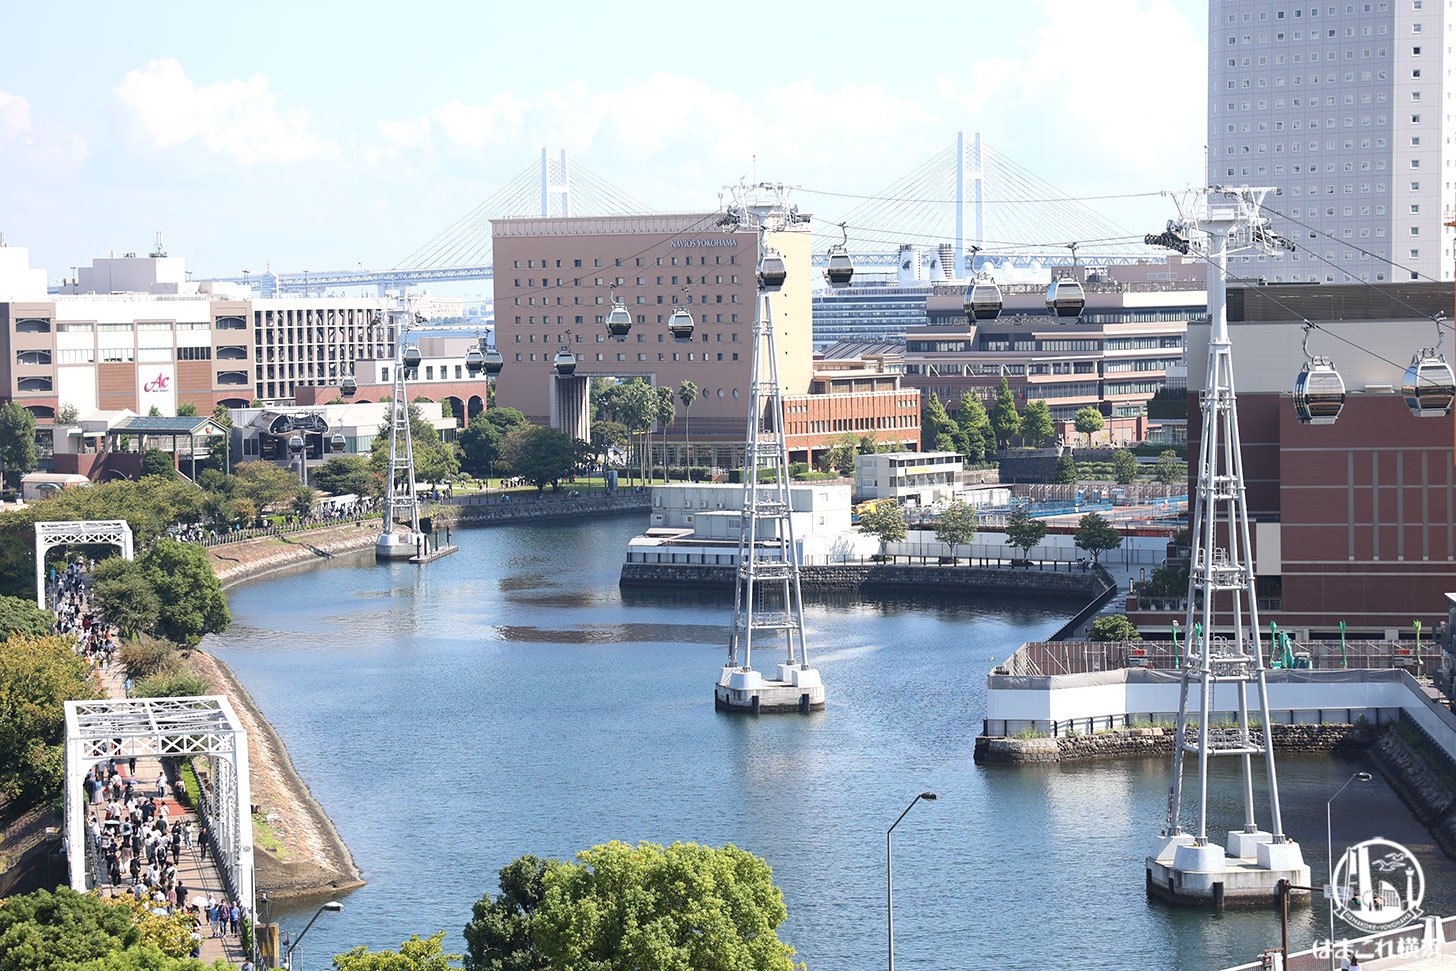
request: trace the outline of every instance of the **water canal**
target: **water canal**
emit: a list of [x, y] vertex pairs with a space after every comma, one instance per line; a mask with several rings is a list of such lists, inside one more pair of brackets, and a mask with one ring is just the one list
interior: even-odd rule
[[[496, 870], [523, 852], [562, 857], [607, 839], [734, 843], [769, 859], [791, 915], [781, 932], [812, 970], [856, 971], [884, 965], [884, 829], [917, 791], [934, 789], [941, 800], [919, 806], [896, 832], [896, 962], [902, 969], [1217, 968], [1248, 959], [1278, 938], [1271, 914], [1171, 912], [1144, 900], [1142, 858], [1167, 804], [1163, 761], [979, 770], [971, 758], [984, 704], [984, 672], [1022, 640], [1046, 636], [1076, 607], [1065, 603], [846, 601], [808, 605], [809, 634], [831, 694], [824, 715], [753, 719], [714, 714], [710, 688], [724, 652], [728, 606], [711, 597], [619, 594], [616, 579], [624, 543], [642, 524], [635, 516], [589, 523], [472, 529], [460, 535], [462, 552], [429, 567], [376, 567], [367, 556], [259, 580], [233, 591], [234, 628], [207, 645], [233, 668], [288, 745], [298, 768], [349, 844], [368, 884], [344, 898], [345, 912], [321, 918], [295, 956], [297, 966], [316, 971], [353, 944], [394, 947], [411, 934], [448, 930], [448, 949], [459, 951], [472, 902], [495, 886]], [[1426, 862], [1429, 910], [1456, 911], [1456, 873], [1379, 778], [1341, 797], [1336, 843], [1379, 835], [1405, 842]], [[1317, 884], [1323, 877], [1324, 798], [1362, 764], [1320, 756], [1282, 761], [1287, 828], [1303, 841]], [[1298, 914], [1292, 938], [1305, 947], [1323, 926], [1323, 910]], [[301, 928], [316, 902], [274, 910], [286, 930]]]

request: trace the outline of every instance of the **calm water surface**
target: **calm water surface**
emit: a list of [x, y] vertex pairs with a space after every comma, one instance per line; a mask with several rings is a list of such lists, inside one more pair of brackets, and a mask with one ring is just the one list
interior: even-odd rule
[[[370, 556], [253, 582], [232, 593], [234, 627], [207, 645], [230, 664], [283, 737], [302, 776], [336, 823], [369, 884], [344, 898], [345, 912], [321, 917], [295, 955], [302, 968], [325, 968], [331, 955], [357, 944], [394, 948], [411, 934], [448, 930], [448, 949], [459, 951], [472, 902], [496, 887], [496, 870], [523, 852], [562, 858], [607, 839], [734, 843], [769, 860], [791, 914], [781, 933], [813, 970], [884, 967], [884, 831], [917, 791], [935, 789], [941, 800], [918, 806], [895, 833], [896, 962], [902, 969], [1223, 968], [1278, 942], [1277, 922], [1268, 914], [1173, 912], [1144, 899], [1142, 859], [1165, 811], [1167, 779], [1163, 760], [1017, 769], [978, 769], [971, 760], [991, 661], [1057, 628], [1076, 607], [1059, 601], [934, 604], [845, 600], [808, 606], [809, 639], [829, 689], [829, 710], [820, 715], [749, 718], [714, 714], [711, 687], [724, 656], [730, 597], [620, 594], [616, 580], [626, 540], [642, 525], [634, 516], [586, 524], [507, 527], [460, 533], [462, 552], [428, 567], [374, 565]], [[1416, 848], [1427, 865], [1429, 910], [1456, 911], [1452, 868], [1379, 778], [1340, 797], [1336, 843], [1382, 834]], [[1287, 830], [1302, 840], [1317, 884], [1324, 874], [1324, 800], [1362, 763], [1291, 756], [1281, 761]], [[1298, 913], [1293, 936], [1304, 947], [1322, 928], [1322, 911]], [[285, 930], [298, 930], [318, 904], [275, 910]], [[1236, 795], [1218, 809], [1218, 828], [1226, 829], [1238, 807]]]

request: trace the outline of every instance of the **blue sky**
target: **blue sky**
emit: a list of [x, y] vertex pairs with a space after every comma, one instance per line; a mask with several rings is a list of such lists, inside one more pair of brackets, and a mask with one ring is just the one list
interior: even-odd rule
[[[954, 142], [956, 129], [975, 130], [1015, 161], [1076, 196], [1174, 189], [1200, 181], [1206, 110], [1206, 3], [1189, 0], [971, 0], [957, 4], [678, 2], [513, 4], [455, 3], [43, 4], [0, 0], [0, 35], [10, 40], [0, 66], [0, 231], [55, 279], [106, 251], [146, 250], [156, 229], [200, 276], [253, 271], [392, 266], [539, 158], [542, 144], [568, 148], [574, 160], [657, 210], [712, 208], [722, 186], [756, 169], [758, 176], [843, 193], [875, 193]], [[1171, 208], [1157, 199], [1102, 202], [1098, 210], [1139, 232], [1159, 227]], [[851, 203], [816, 197], [813, 208], [828, 218]]]

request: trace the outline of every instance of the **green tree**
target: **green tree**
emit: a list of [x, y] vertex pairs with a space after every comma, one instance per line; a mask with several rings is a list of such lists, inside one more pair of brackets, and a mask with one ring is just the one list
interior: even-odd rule
[[1187, 469], [1178, 459], [1177, 453], [1171, 449], [1161, 451], [1155, 466], [1155, 477], [1160, 484], [1170, 485], [1185, 480], [1187, 475]]
[[995, 438], [986, 409], [978, 396], [972, 392], [966, 390], [962, 395], [955, 421], [960, 431], [964, 453], [969, 461], [976, 462], [984, 461], [987, 451], [995, 445]]
[[1138, 471], [1138, 463], [1136, 458], [1130, 450], [1120, 449], [1115, 452], [1112, 459], [1112, 470], [1115, 481], [1120, 484], [1130, 484], [1136, 479]]
[[476, 420], [460, 433], [458, 440], [461, 452], [461, 470], [478, 478], [487, 478], [491, 475], [500, 456], [500, 447], [506, 433], [492, 422]]
[[545, 959], [535, 948], [531, 935], [531, 921], [545, 894], [545, 875], [560, 862], [525, 854], [499, 871], [499, 894], [493, 898], [488, 892], [473, 905], [471, 918], [464, 928], [466, 947], [464, 966], [467, 971], [548, 971]]
[[1121, 547], [1123, 540], [1122, 535], [1114, 526], [1098, 513], [1090, 512], [1081, 517], [1074, 538], [1074, 545], [1093, 554], [1094, 563], [1099, 560], [1101, 552]]
[[1092, 436], [1103, 428], [1105, 424], [1103, 417], [1095, 408], [1089, 406], [1079, 409], [1074, 415], [1074, 426], [1077, 431], [1086, 435], [1088, 448], [1092, 447]]
[[127, 638], [155, 631], [159, 624], [161, 609], [160, 599], [139, 562], [126, 560], [118, 556], [105, 560], [97, 566], [92, 578], [91, 603], [110, 623], [114, 623]]
[[907, 536], [907, 525], [901, 508], [893, 501], [882, 501], [861, 513], [859, 525], [862, 532], [874, 537], [880, 541], [880, 554], [884, 555], [888, 543], [901, 541]]
[[318, 497], [317, 490], [301, 484], [290, 500], [291, 511], [297, 516], [306, 517], [311, 514]]
[[1075, 484], [1077, 477], [1077, 469], [1075, 460], [1070, 450], [1063, 450], [1055, 460], [1053, 472], [1053, 481], [1058, 484]]
[[56, 423], [61, 426], [71, 426], [79, 423], [79, 411], [76, 405], [69, 402], [61, 405], [56, 414]]
[[502, 458], [513, 474], [521, 477], [541, 490], [548, 484], [559, 489], [559, 480], [571, 474], [575, 466], [577, 455], [574, 441], [563, 433], [544, 426], [527, 425], [510, 431], [502, 445]]
[[922, 416], [922, 441], [928, 444], [931, 449], [939, 451], [957, 451], [956, 434], [958, 430], [956, 424], [952, 421], [941, 400], [933, 391], [926, 402]]
[[198, 417], [198, 412], [195, 404], [191, 402], [181, 402], [177, 407], [176, 414], [180, 417]]
[[[413, 449], [416, 480], [422, 482], [445, 482], [458, 475], [460, 465], [454, 446], [441, 440], [438, 432], [430, 422], [423, 418], [417, 403], [410, 403], [407, 410]], [[386, 416], [372, 444], [371, 464], [382, 475], [387, 475], [392, 421], [392, 409], [386, 412]]]
[[441, 413], [442, 417], [450, 418], [454, 418], [453, 406], [447, 397], [440, 402], [441, 408]]
[[1055, 427], [1047, 401], [1038, 399], [1028, 402], [1022, 417], [1020, 433], [1023, 444], [1033, 448], [1045, 447], [1052, 443], [1055, 437]]
[[201, 546], [164, 539], [152, 544], [139, 559], [148, 580], [156, 591], [161, 605], [158, 629], [162, 635], [187, 647], [196, 646], [204, 634], [224, 631], [230, 622], [230, 614], [226, 598], [204, 550]]
[[231, 469], [231, 451], [233, 422], [228, 408], [223, 405], [217, 405], [213, 412], [212, 417], [213, 421], [225, 431], [220, 442], [220, 452], [214, 451], [209, 457], [209, 464], [217, 462], [220, 454], [222, 470], [226, 471]]
[[[84, 662], [65, 638], [17, 635], [0, 642], [0, 796], [55, 796], [62, 791], [64, 775], [64, 701], [96, 698], [97, 687]], [[3, 935], [0, 931], [0, 956], [6, 952]], [[7, 908], [0, 906], [0, 929]], [[0, 970], [6, 966], [0, 957]]]
[[181, 913], [170, 916], [150, 914], [145, 904], [106, 900], [63, 887], [9, 897], [0, 908], [0, 971], [198, 971], [228, 968], [224, 961], [209, 965], [182, 957], [191, 950], [189, 918]]
[[970, 542], [978, 528], [978, 517], [975, 509], [962, 501], [952, 501], [940, 514], [937, 520], [936, 531], [937, 539], [948, 546], [952, 557], [956, 557], [956, 548]]
[[852, 433], [842, 432], [830, 439], [829, 448], [822, 454], [822, 463], [825, 471], [833, 471], [842, 476], [854, 476], [855, 460], [858, 453], [858, 441]]
[[269, 462], [256, 460], [239, 463], [234, 470], [235, 494], [252, 502], [259, 511], [291, 497], [299, 486], [299, 480], [296, 474]]
[[166, 478], [175, 478], [177, 474], [173, 453], [158, 449], [147, 449], [142, 455], [141, 476], [160, 476]]
[[1017, 410], [1016, 403], [1007, 380], [1004, 376], [1000, 382], [995, 402], [988, 415], [990, 426], [999, 449], [1008, 449], [1021, 430], [1022, 419]]
[[688, 843], [628, 845], [616, 841], [579, 853], [575, 863], [563, 863], [547, 876], [545, 897], [532, 920], [532, 938], [550, 968], [602, 971], [641, 971], [645, 969], [678, 969], [696, 971], [792, 971], [794, 950], [778, 938], [777, 929], [788, 916], [781, 892], [773, 884], [771, 870], [763, 860], [731, 845], [715, 848]]
[[0, 407], [0, 473], [15, 487], [19, 487], [21, 477], [37, 468], [39, 459], [35, 436], [36, 432], [34, 415], [16, 401], [9, 401]]
[[382, 492], [380, 480], [367, 459], [359, 455], [337, 455], [310, 472], [310, 479], [313, 485], [323, 492], [336, 496], [353, 494], [363, 497], [378, 495]]
[[362, 944], [333, 958], [334, 971], [452, 971], [459, 966], [454, 963], [462, 956], [443, 953], [441, 946], [446, 932], [441, 931], [425, 939], [413, 934], [397, 951], [386, 950], [372, 951]]
[[1124, 642], [1141, 640], [1141, 634], [1125, 614], [1100, 616], [1093, 621], [1090, 630], [1090, 640], [1102, 642]]
[[590, 446], [593, 454], [604, 468], [608, 465], [612, 449], [625, 447], [629, 444], [630, 436], [625, 425], [620, 422], [612, 420], [593, 421]]
[[1008, 544], [1023, 551], [1023, 559], [1029, 559], [1030, 550], [1042, 541], [1047, 531], [1047, 524], [1043, 520], [1032, 517], [1025, 505], [1016, 507], [1010, 514], [1005, 529]]
[[878, 440], [878, 436], [876, 432], [873, 431], [860, 435], [857, 444], [857, 454], [862, 455], [872, 455], [878, 453], [880, 449], [880, 444]]
[[698, 387], [693, 381], [685, 379], [681, 382], [677, 391], [678, 398], [684, 406], [684, 442], [686, 457], [685, 465], [690, 468], [693, 464], [690, 440], [690, 411], [692, 406], [698, 398], [700, 392]]
[[50, 633], [54, 617], [48, 612], [37, 608], [32, 600], [8, 596], [0, 596], [0, 642], [16, 635], [40, 637]]

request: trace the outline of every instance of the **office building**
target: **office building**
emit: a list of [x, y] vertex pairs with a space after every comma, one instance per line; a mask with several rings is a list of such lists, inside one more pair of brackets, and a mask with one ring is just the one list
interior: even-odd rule
[[1211, 0], [1209, 6], [1208, 183], [1273, 187], [1266, 204], [1275, 230], [1297, 244], [1293, 253], [1232, 256], [1229, 271], [1240, 278], [1326, 283], [1407, 281], [1423, 278], [1451, 280], [1453, 231], [1442, 219], [1453, 177], [1453, 150], [1449, 142], [1456, 85], [1446, 60], [1454, 0], [1361, 0], [1326, 4], [1281, 0]]
[[938, 396], [950, 412], [958, 410], [961, 396], [968, 390], [990, 405], [1004, 377], [1022, 409], [1031, 400], [1045, 400], [1055, 420], [1070, 420], [1080, 408], [1093, 407], [1109, 419], [1134, 421], [1146, 413], [1147, 401], [1163, 387], [1168, 371], [1183, 364], [1185, 331], [1190, 320], [1206, 318], [1207, 296], [1201, 281], [1100, 282], [1087, 279], [1085, 310], [1079, 319], [1064, 322], [1047, 314], [1043, 286], [1002, 285], [1004, 308], [997, 320], [968, 322], [963, 309], [964, 287], [959, 284], [938, 284], [928, 301], [928, 324], [907, 334], [904, 367], [906, 385]]

